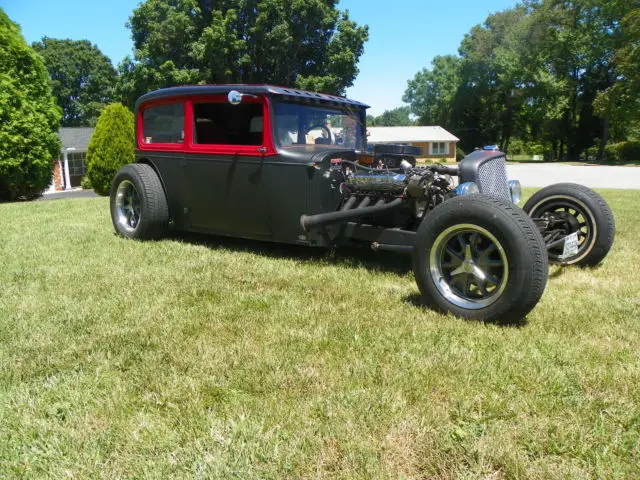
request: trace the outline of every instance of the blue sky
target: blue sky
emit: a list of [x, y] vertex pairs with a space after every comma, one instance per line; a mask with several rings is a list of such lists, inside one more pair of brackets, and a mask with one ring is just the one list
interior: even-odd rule
[[[359, 63], [360, 72], [352, 87], [347, 90], [347, 96], [372, 105], [370, 113], [379, 114], [386, 110], [403, 104], [401, 99], [409, 79], [429, 63], [435, 55], [455, 54], [464, 35], [475, 24], [482, 23], [488, 14], [515, 6], [516, 0], [400, 0], [396, 2], [373, 0], [341, 0], [338, 8], [349, 11], [352, 19], [359, 24], [369, 24], [371, 38], [365, 45], [365, 52]], [[14, 22], [21, 24], [23, 34], [29, 43], [46, 36], [57, 38], [87, 39], [96, 44], [116, 65], [128, 54], [133, 53], [130, 33], [125, 24], [133, 9], [139, 4], [139, 0], [113, 0], [107, 1], [85, 0], [0, 0], [0, 5]]]

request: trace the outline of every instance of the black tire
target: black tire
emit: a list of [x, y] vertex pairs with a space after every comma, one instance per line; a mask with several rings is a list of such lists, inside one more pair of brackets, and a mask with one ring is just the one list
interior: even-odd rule
[[[414, 274], [424, 302], [429, 307], [468, 319], [508, 323], [519, 322], [533, 309], [543, 294], [548, 275], [548, 262], [544, 243], [535, 224], [523, 211], [511, 203], [483, 195], [464, 195], [447, 201], [430, 211], [422, 222], [417, 232], [414, 254]], [[476, 266], [487, 280], [477, 280]], [[456, 286], [464, 274], [464, 288]], [[457, 248], [462, 248], [456, 257], [452, 254]]]
[[117, 233], [123, 237], [144, 240], [160, 238], [166, 234], [168, 228], [169, 216], [168, 204], [164, 190], [158, 176], [151, 166], [144, 164], [130, 164], [122, 167], [116, 174], [112, 183], [110, 194], [110, 206], [112, 222]]
[[523, 210], [533, 218], [543, 217], [546, 212], [563, 211], [571, 215], [576, 221], [566, 222], [564, 234], [568, 235], [580, 229], [579, 249], [577, 254], [564, 259], [560, 258], [563, 248], [563, 244], [555, 248], [550, 249], [548, 253], [550, 262], [562, 265], [573, 265], [586, 267], [600, 264], [612, 247], [615, 234], [615, 221], [612, 211], [604, 199], [598, 194], [589, 188], [578, 184], [568, 183], [560, 183], [543, 188], [534, 194], [525, 204]]

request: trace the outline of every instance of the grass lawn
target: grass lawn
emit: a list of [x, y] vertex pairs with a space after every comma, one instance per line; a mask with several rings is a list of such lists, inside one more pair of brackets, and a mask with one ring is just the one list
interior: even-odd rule
[[113, 234], [106, 198], [97, 198], [0, 205], [0, 478], [413, 478], [637, 478], [640, 462], [640, 270], [638, 191], [604, 191], [615, 212], [618, 230], [614, 250], [600, 269], [553, 268], [544, 297], [522, 326], [510, 327], [464, 321], [419, 307], [409, 259], [361, 250], [331, 252], [219, 238], [179, 237], [157, 242], [124, 241]]

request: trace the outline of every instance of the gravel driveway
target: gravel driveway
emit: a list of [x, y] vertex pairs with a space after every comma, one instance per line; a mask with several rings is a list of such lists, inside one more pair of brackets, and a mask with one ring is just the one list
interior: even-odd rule
[[578, 183], [593, 188], [640, 189], [640, 167], [602, 166], [576, 166], [552, 164], [528, 164], [508, 165], [508, 178], [513, 179], [518, 179], [523, 186], [544, 187], [555, 183], [566, 182]]

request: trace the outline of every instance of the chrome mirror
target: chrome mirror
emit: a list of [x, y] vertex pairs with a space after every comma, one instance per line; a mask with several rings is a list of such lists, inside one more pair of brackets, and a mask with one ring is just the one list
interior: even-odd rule
[[228, 93], [228, 102], [233, 105], [237, 105], [241, 103], [243, 95], [239, 92], [235, 90], [233, 90]]

